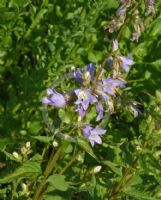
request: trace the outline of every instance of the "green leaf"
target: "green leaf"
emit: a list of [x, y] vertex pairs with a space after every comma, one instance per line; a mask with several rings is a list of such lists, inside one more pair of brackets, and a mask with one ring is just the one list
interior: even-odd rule
[[78, 138], [78, 142], [79, 146], [80, 146], [91, 156], [96, 160], [98, 161], [98, 159], [94, 153], [91, 147], [87, 141], [83, 140]]
[[6, 158], [7, 156], [10, 160], [14, 161], [19, 162], [18, 159], [17, 159], [11, 154], [4, 150], [1, 151], [6, 155]]
[[160, 35], [161, 33], [161, 18], [159, 17], [155, 22], [152, 27], [151, 30], [151, 35], [153, 36]]
[[53, 137], [49, 136], [33, 136], [35, 137], [31, 137], [33, 138], [40, 141], [41, 142], [49, 144], [49, 143], [53, 141]]
[[66, 191], [69, 187], [69, 183], [65, 181], [65, 176], [63, 175], [57, 174], [53, 174], [55, 175], [51, 175], [47, 180], [55, 189], [62, 191]]
[[88, 56], [88, 60], [91, 62], [97, 62], [101, 61], [103, 56], [102, 52], [95, 52], [97, 51], [93, 52], [95, 53], [89, 52]]
[[112, 161], [105, 160], [107, 161], [103, 161], [103, 164], [107, 165], [113, 172], [120, 176], [122, 176], [122, 173], [120, 168], [116, 167], [116, 164], [111, 162]]
[[72, 117], [69, 112], [65, 112], [63, 109], [59, 109], [59, 112], [58, 112], [60, 119], [61, 117], [62, 122], [66, 123], [67, 124], [71, 123], [72, 121]]
[[41, 168], [39, 163], [38, 162], [30, 161], [26, 161], [24, 164], [13, 173], [7, 176], [4, 177], [6, 178], [0, 179], [0, 184], [9, 183], [15, 180], [16, 179], [22, 178], [26, 178], [27, 177], [32, 179], [37, 177], [37, 176], [41, 174]]
[[5, 146], [11, 143], [10, 139], [6, 137], [7, 138], [0, 138], [0, 149], [4, 148]]
[[131, 197], [135, 198], [137, 200], [160, 200], [154, 197], [150, 197], [150, 195], [146, 193], [141, 192], [131, 187], [126, 188], [126, 186], [123, 190], [124, 193]]
[[51, 195], [53, 194], [49, 195], [44, 195], [43, 200], [66, 200], [60, 196], [56, 195]]
[[107, 5], [107, 8], [111, 8], [112, 9], [113, 8], [117, 8], [119, 5], [117, 1], [115, 0], [109, 0], [111, 1], [106, 1]]
[[28, 121], [27, 127], [28, 125], [28, 129], [31, 133], [36, 134], [41, 130], [42, 126], [40, 122], [38, 121], [34, 121], [32, 122], [31, 120], [29, 123]]
[[22, 7], [26, 7], [30, 2], [30, 0], [11, 0], [10, 2], [10, 6], [15, 6]]

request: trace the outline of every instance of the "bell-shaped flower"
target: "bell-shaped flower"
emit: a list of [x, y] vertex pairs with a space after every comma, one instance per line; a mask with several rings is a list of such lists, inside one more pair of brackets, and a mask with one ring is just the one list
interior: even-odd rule
[[118, 45], [119, 45], [117, 40], [113, 40], [113, 51], [117, 51], [118, 49]]
[[102, 144], [102, 140], [100, 136], [105, 134], [106, 132], [106, 130], [105, 129], [101, 129], [97, 126], [94, 128], [89, 125], [85, 125], [82, 129], [84, 134], [84, 136], [88, 138], [92, 146], [94, 146], [95, 143]]
[[47, 89], [47, 94], [48, 96], [43, 98], [42, 101], [42, 103], [49, 105], [55, 106], [57, 107], [64, 108], [66, 106], [66, 102], [65, 98], [62, 94], [58, 93], [55, 91], [54, 91], [50, 88]]
[[107, 97], [110, 95], [115, 95], [116, 88], [119, 87], [124, 87], [126, 83], [124, 80], [112, 79], [114, 78], [108, 77], [107, 79], [101, 80], [97, 83], [96, 88], [96, 90], [95, 90], [97, 94], [98, 94], [100, 98], [105, 100], [106, 102], [109, 98]]
[[85, 86], [86, 82], [88, 84], [94, 79], [95, 75], [95, 63], [91, 63], [87, 65], [83, 68], [80, 68], [76, 69], [73, 73], [72, 71], [72, 76], [81, 84], [85, 83], [84, 84]]
[[98, 102], [96, 106], [96, 110], [98, 114], [98, 115], [96, 119], [96, 121], [99, 121], [104, 118], [103, 112], [104, 112], [103, 106], [101, 102]]
[[75, 103], [77, 106], [77, 110], [79, 113], [79, 114], [81, 117], [82, 118], [84, 117], [85, 113], [88, 108], [90, 103], [95, 103], [97, 101], [96, 97], [91, 94], [89, 89], [77, 89], [76, 88], [75, 93], [78, 99], [77, 100]]
[[132, 61], [131, 57], [133, 56], [130, 55], [128, 56], [119, 56], [119, 57], [121, 61], [121, 66], [124, 71], [128, 73], [130, 68], [129, 66], [136, 64], [134, 63], [136, 62]]

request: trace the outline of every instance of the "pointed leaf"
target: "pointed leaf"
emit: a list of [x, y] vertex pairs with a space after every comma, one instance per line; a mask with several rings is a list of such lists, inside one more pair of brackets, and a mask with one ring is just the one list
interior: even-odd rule
[[91, 156], [96, 160], [98, 161], [98, 159], [94, 153], [91, 147], [88, 143], [87, 141], [80, 139], [78, 139], [78, 142], [79, 146], [80, 146]]
[[55, 175], [51, 175], [48, 179], [47, 181], [53, 186], [54, 186], [55, 189], [62, 191], [66, 191], [69, 187], [69, 182], [68, 184], [65, 180], [65, 176], [63, 175], [57, 174], [53, 174]]
[[40, 141], [40, 142], [47, 143], [47, 144], [53, 141], [53, 137], [49, 136], [33, 136], [35, 137], [31, 137], [33, 138]]

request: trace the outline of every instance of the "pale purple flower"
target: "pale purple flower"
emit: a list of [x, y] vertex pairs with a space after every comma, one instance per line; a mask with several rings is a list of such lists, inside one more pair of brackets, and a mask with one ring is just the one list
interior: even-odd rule
[[140, 35], [139, 34], [138, 32], [134, 32], [133, 34], [132, 32], [132, 36], [131, 41], [134, 41], [138, 42], [139, 40]]
[[145, 14], [145, 16], [149, 15], [150, 14], [155, 15], [155, 10], [153, 5], [155, 2], [155, 0], [146, 0], [145, 3], [146, 3], [147, 11]]
[[89, 89], [77, 89], [74, 91], [78, 99], [77, 100], [75, 103], [76, 103], [78, 107], [77, 106], [77, 111], [78, 111], [80, 116], [81, 116], [82, 119], [83, 117], [84, 116], [86, 111], [88, 108], [90, 103], [95, 103], [97, 101], [96, 97], [91, 94]]
[[94, 79], [95, 75], [95, 63], [91, 63], [87, 65], [83, 68], [79, 68], [75, 70], [72, 74], [75, 79], [80, 83], [81, 83], [81, 84], [85, 81], [89, 82]]
[[119, 57], [121, 61], [121, 66], [124, 71], [128, 73], [129, 71], [129, 66], [136, 64], [134, 63], [136, 62], [132, 61], [131, 57], [133, 56], [130, 55], [128, 56], [119, 56]]
[[135, 119], [140, 113], [141, 115], [141, 112], [138, 107], [138, 103], [136, 101], [132, 101], [131, 103], [130, 101], [129, 108], [131, 112], [134, 116]]
[[83, 130], [83, 132], [85, 136], [86, 137], [88, 138], [92, 146], [94, 146], [95, 143], [102, 144], [102, 141], [100, 136], [105, 134], [106, 130], [105, 129], [101, 129], [97, 126], [94, 128], [89, 125], [85, 125], [82, 130]]
[[73, 72], [72, 73], [73, 77], [80, 83], [82, 83], [83, 82], [82, 73], [81, 69], [79, 68]]
[[101, 121], [99, 120], [103, 119], [104, 115], [103, 114], [104, 111], [103, 106], [101, 102], [98, 102], [96, 106], [96, 110], [98, 114], [97, 119], [96, 117], [96, 121]]
[[99, 81], [96, 87], [96, 90], [97, 94], [105, 100], [108, 100], [108, 95], [114, 95], [115, 93], [116, 86], [117, 87], [124, 87], [126, 83], [124, 80], [117, 80], [116, 78], [116, 80], [110, 77], [109, 78]]
[[131, 0], [122, 0], [122, 2], [121, 0], [122, 4], [118, 9], [116, 13], [118, 14], [116, 15], [121, 17], [122, 16], [126, 16], [126, 12], [128, 7], [130, 7], [131, 3]]
[[43, 98], [42, 101], [42, 103], [49, 105], [55, 106], [57, 107], [64, 108], [66, 106], [66, 102], [65, 98], [62, 94], [58, 93], [55, 91], [54, 91], [50, 88], [47, 89], [47, 94], [48, 96]]
[[117, 40], [113, 40], [113, 51], [119, 50], [118, 49], [118, 41]]

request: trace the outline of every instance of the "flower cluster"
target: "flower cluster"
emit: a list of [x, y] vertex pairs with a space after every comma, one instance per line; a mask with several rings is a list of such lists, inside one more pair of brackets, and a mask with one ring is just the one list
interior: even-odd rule
[[[79, 87], [68, 93], [69, 96], [74, 94], [75, 96], [74, 100], [71, 105], [76, 106], [76, 112], [78, 112], [79, 120], [83, 120], [85, 117], [88, 111], [90, 111], [90, 107], [94, 106], [96, 111], [97, 115], [95, 120], [97, 123], [104, 118], [105, 111], [110, 114], [114, 111], [114, 98], [118, 89], [125, 87], [126, 81], [121, 77], [122, 70], [127, 73], [129, 70], [130, 66], [134, 64], [130, 56], [126, 56], [118, 55], [118, 44], [117, 40], [113, 40], [113, 48], [112, 53], [107, 63], [112, 67], [112, 72], [109, 76], [106, 72], [101, 65], [98, 71], [95, 63], [91, 63], [82, 68], [79, 68], [70, 72], [73, 79], [75, 79]], [[45, 104], [55, 106], [60, 108], [64, 108], [69, 105], [65, 95], [58, 93], [50, 88], [47, 91], [48, 96], [43, 98], [42, 101]], [[82, 129], [84, 136], [88, 138], [92, 146], [96, 143], [101, 144], [102, 142], [100, 136], [105, 134], [106, 130], [99, 128], [99, 126], [93, 127], [93, 125], [87, 124], [83, 126]], [[99, 77], [98, 75], [99, 72]]]
[[[133, 28], [132, 36], [131, 41], [135, 41], [138, 42], [140, 36], [144, 29], [143, 21], [141, 19], [139, 15], [139, 10], [138, 8], [141, 2], [140, 3], [136, 1], [130, 0], [120, 0], [121, 5], [120, 6], [116, 12], [116, 17], [115, 17], [108, 23], [107, 28], [110, 33], [112, 33], [115, 31], [119, 30], [123, 25], [127, 24], [126, 16], [130, 13], [131, 19], [131, 24]], [[150, 13], [153, 17], [155, 15], [154, 0], [145, 0], [145, 4], [146, 10], [145, 16], [150, 15]]]
[[154, 16], [155, 14], [155, 10], [153, 5], [155, 1], [153, 0], [146, 0], [145, 3], [147, 10], [147, 12], [145, 14], [146, 16], [152, 14]]
[[117, 11], [116, 12], [117, 17], [114, 18], [108, 23], [107, 28], [108, 29], [110, 33], [112, 33], [117, 30], [124, 24], [126, 16], [127, 11], [130, 6], [131, 8], [131, 0], [121, 0], [121, 4]]

